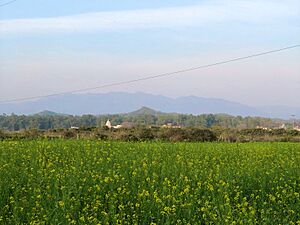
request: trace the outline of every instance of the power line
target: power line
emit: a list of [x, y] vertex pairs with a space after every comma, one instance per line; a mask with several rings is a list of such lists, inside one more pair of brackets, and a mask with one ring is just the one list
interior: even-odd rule
[[153, 79], [169, 76], [181, 73], [207, 68], [216, 66], [233, 62], [247, 59], [261, 56], [274, 53], [283, 51], [295, 48], [300, 47], [300, 43], [296, 45], [290, 46], [278, 49], [262, 52], [246, 56], [234, 58], [232, 59], [221, 61], [214, 63], [203, 65], [187, 68], [171, 72], [163, 73], [155, 75], [143, 77], [135, 79], [130, 80], [111, 83], [93, 87], [79, 89], [75, 90], [56, 93], [45, 95], [32, 96], [32, 97], [17, 98], [5, 100], [0, 101], [0, 103], [8, 103], [35, 99], [55, 96], [75, 93], [89, 91], [97, 89], [105, 88], [110, 87], [122, 85]]
[[13, 3], [14, 2], [18, 1], [16, 0], [11, 0], [11, 1], [1, 4], [0, 3], [0, 7], [8, 5]]

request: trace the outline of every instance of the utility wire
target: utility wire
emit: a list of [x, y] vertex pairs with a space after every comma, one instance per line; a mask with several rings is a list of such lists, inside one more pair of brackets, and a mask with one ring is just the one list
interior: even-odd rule
[[0, 7], [8, 5], [13, 3], [14, 2], [18, 1], [16, 0], [11, 0], [11, 1], [1, 4], [0, 3]]
[[110, 87], [128, 84], [137, 82], [142, 81], [159, 78], [187, 72], [206, 68], [212, 67], [229, 63], [247, 59], [261, 56], [274, 53], [283, 51], [295, 48], [300, 47], [300, 43], [296, 45], [290, 46], [278, 49], [262, 52], [246, 56], [234, 58], [232, 59], [221, 61], [209, 64], [192, 67], [179, 70], [171, 72], [163, 73], [155, 75], [143, 77], [135, 79], [117, 82], [102, 85], [98, 86], [80, 89], [69, 91], [62, 92], [45, 95], [32, 96], [32, 97], [17, 98], [5, 100], [0, 101], [0, 103], [8, 103], [35, 99], [49, 97], [75, 93], [88, 91]]

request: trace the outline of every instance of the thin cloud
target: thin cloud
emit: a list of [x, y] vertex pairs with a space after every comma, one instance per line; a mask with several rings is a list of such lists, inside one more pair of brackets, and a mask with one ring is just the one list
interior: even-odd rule
[[227, 1], [225, 4], [224, 1], [211, 1], [196, 5], [180, 7], [121, 11], [99, 12], [49, 18], [21, 19], [2, 20], [0, 23], [0, 36], [10, 34], [27, 33], [32, 34], [68, 32], [83, 32], [106, 31], [111, 31], [127, 29], [139, 29], [156, 28], [189, 26], [193, 27], [210, 25], [218, 23], [224, 23], [232, 21], [238, 22], [263, 23], [274, 22], [274, 20], [288, 18], [295, 16], [299, 17], [299, 10], [300, 4], [296, 1], [292, 0], [288, 1], [251, 1]]

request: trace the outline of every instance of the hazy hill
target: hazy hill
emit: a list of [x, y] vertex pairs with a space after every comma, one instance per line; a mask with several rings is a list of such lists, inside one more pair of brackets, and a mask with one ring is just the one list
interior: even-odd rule
[[130, 116], [145, 115], [152, 115], [165, 114], [165, 113], [157, 111], [148, 107], [143, 106], [143, 107], [140, 108], [140, 109], [133, 111], [129, 113], [126, 114]]
[[61, 116], [66, 115], [68, 114], [64, 114], [51, 111], [47, 110], [42, 110], [44, 111], [39, 112], [33, 115], [46, 116]]
[[281, 106], [259, 106], [261, 107], [257, 107], [260, 111], [269, 112], [271, 112], [270, 113], [272, 117], [281, 118], [291, 119], [293, 118], [292, 115], [299, 119], [300, 117], [300, 107]]
[[262, 107], [258, 108], [249, 106], [235, 102], [229, 101], [222, 99], [197, 97], [195, 96], [189, 96], [177, 98], [171, 98], [159, 95], [148, 94], [139, 92], [137, 93], [111, 92], [113, 93], [83, 94], [76, 94], [56, 96], [18, 103], [4, 104], [0, 104], [0, 113], [31, 114], [37, 113], [46, 109], [49, 114], [49, 111], [73, 115], [92, 114], [96, 115], [103, 114], [109, 114], [126, 113], [134, 111], [144, 106], [147, 107], [134, 113], [154, 113], [148, 108], [168, 113], [201, 114], [214, 113], [212, 114], [223, 113], [232, 115], [251, 116], [278, 117], [287, 118], [292, 114], [300, 114], [300, 108], [291, 109], [282, 107], [279, 114], [274, 108]]

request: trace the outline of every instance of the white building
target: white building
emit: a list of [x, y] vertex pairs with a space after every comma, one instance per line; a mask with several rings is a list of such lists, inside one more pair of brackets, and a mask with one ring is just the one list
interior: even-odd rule
[[112, 128], [112, 125], [109, 119], [108, 119], [105, 125], [107, 127], [110, 129]]

